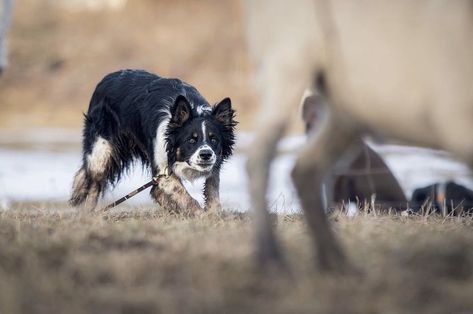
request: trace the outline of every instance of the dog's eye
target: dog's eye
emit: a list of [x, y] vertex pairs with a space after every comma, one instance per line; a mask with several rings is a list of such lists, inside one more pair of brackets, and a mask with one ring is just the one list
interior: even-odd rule
[[217, 139], [215, 137], [211, 137], [213, 138], [210, 138], [212, 144], [213, 143], [217, 143]]
[[191, 138], [187, 141], [191, 144], [195, 144], [197, 142], [195, 138]]

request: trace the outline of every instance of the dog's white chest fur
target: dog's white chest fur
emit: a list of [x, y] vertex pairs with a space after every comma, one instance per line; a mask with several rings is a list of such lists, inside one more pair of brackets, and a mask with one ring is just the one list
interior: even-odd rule
[[156, 137], [154, 141], [154, 157], [156, 165], [159, 169], [159, 173], [162, 174], [168, 170], [168, 160], [166, 148], [166, 133], [170, 117], [165, 118], [157, 128]]
[[173, 166], [173, 173], [181, 179], [191, 182], [195, 181], [197, 179], [202, 177], [206, 178], [211, 175], [211, 171], [203, 171], [193, 168], [186, 162], [176, 162]]

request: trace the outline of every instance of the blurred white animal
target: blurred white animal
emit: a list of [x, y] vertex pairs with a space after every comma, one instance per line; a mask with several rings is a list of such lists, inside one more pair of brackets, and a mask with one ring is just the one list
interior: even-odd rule
[[127, 0], [63, 0], [62, 5], [71, 10], [77, 11], [84, 10], [94, 11], [111, 10], [119, 10], [126, 6]]
[[314, 85], [330, 107], [329, 113], [299, 155], [292, 176], [315, 243], [320, 270], [340, 271], [347, 269], [348, 263], [328, 223], [323, 207], [320, 193], [314, 193], [314, 188], [319, 190], [325, 177], [350, 146], [359, 145], [361, 136], [371, 134], [380, 135], [413, 144], [448, 150], [471, 165], [473, 161], [473, 141], [470, 137], [473, 132], [473, 0], [448, 1], [434, 0], [362, 0], [356, 1], [334, 0], [248, 0], [246, 6], [249, 46], [257, 68], [262, 106], [262, 113], [258, 123], [259, 132], [249, 157], [248, 166], [252, 204], [255, 213], [260, 261], [265, 264], [272, 262], [280, 263], [282, 258], [273, 233], [265, 199], [270, 164], [277, 142], [284, 131], [290, 114], [297, 111], [298, 102], [306, 86]]
[[[358, 151], [353, 151], [352, 156], [352, 160], [346, 163], [345, 168], [339, 166], [335, 168], [332, 175], [325, 179], [325, 197], [329, 206], [342, 206], [345, 202], [353, 205], [358, 203], [362, 204], [367, 202], [371, 203], [375, 202], [379, 207], [386, 208], [394, 207], [399, 210], [407, 206], [407, 199], [399, 183], [381, 156], [367, 144], [363, 140], [358, 147]], [[324, 118], [327, 113], [328, 105], [324, 102], [324, 98], [309, 90], [305, 90], [301, 105], [301, 111], [306, 133], [310, 137], [317, 126]], [[348, 206], [353, 211], [357, 209], [356, 204], [355, 208]]]

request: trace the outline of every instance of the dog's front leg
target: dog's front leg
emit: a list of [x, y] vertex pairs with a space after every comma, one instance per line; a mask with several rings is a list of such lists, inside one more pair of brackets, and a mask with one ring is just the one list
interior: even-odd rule
[[178, 177], [174, 175], [170, 175], [170, 176], [159, 178], [158, 183], [152, 188], [151, 193], [152, 196], [161, 207], [170, 211], [194, 213], [201, 210], [199, 203], [189, 194]]
[[204, 188], [205, 206], [205, 210], [209, 211], [216, 212], [221, 210], [221, 206], [220, 201], [219, 194], [220, 174], [218, 169], [210, 176], [206, 179]]

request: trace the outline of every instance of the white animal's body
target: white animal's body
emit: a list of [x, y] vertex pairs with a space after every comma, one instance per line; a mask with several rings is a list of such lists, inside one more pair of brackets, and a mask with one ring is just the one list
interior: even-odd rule
[[279, 259], [280, 254], [272, 232], [264, 198], [271, 159], [277, 142], [284, 130], [291, 112], [297, 111], [298, 101], [306, 86], [313, 84], [329, 103], [330, 113], [311, 141], [299, 155], [293, 174], [293, 179], [314, 238], [321, 269], [343, 269], [346, 265], [343, 253], [332, 234], [323, 211], [320, 195], [313, 190], [320, 187], [324, 178], [349, 146], [359, 142], [360, 137], [367, 134], [381, 135], [408, 143], [448, 150], [471, 165], [473, 164], [473, 43], [473, 0], [448, 1], [434, 0], [407, 1], [369, 0], [354, 1], [336, 0], [301, 0], [295, 1], [273, 0], [248, 0], [247, 5], [247, 22], [250, 49], [256, 63], [264, 114], [259, 121], [259, 134], [253, 146], [258, 148], [249, 157], [250, 190], [255, 213], [262, 262]]

